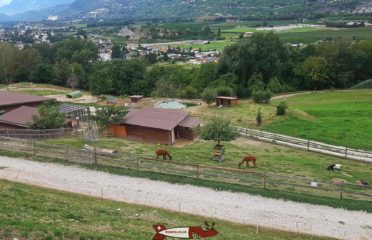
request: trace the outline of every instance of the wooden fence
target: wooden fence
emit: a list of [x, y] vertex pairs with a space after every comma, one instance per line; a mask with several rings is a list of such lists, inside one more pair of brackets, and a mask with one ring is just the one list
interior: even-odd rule
[[72, 129], [49, 129], [45, 130], [27, 129], [0, 129], [0, 136], [3, 137], [13, 138], [26, 139], [32, 139], [41, 140], [53, 138], [59, 138], [67, 136], [71, 136], [73, 133]]
[[257, 189], [272, 189], [291, 192], [310, 194], [316, 196], [325, 196], [335, 198], [359, 199], [360, 200], [372, 201], [372, 187], [346, 183], [337, 183], [297, 177], [292, 177], [266, 172], [251, 171], [229, 168], [192, 164], [186, 164], [181, 161], [169, 161], [157, 160], [152, 158], [130, 154], [100, 154], [96, 151], [91, 151], [74, 148], [64, 145], [53, 145], [38, 141], [32, 141], [7, 138], [0, 138], [0, 149], [15, 152], [21, 152], [33, 155], [43, 156], [81, 164], [97, 164], [121, 168], [132, 169], [140, 171], [152, 172], [175, 175], [179, 176], [225, 183], [231, 183]]
[[239, 133], [243, 136], [249, 137], [258, 140], [285, 146], [292, 147], [314, 152], [322, 153], [345, 158], [350, 159], [372, 163], [372, 152], [345, 147], [332, 145], [319, 142], [292, 137], [284, 135], [267, 132], [246, 128], [239, 127], [235, 127]]

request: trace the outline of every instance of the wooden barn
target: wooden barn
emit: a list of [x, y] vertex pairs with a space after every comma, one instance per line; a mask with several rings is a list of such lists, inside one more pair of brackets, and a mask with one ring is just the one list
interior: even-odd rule
[[235, 97], [219, 96], [218, 96], [216, 100], [216, 104], [217, 106], [230, 107], [236, 106], [238, 103], [238, 99]]
[[172, 145], [176, 143], [176, 140], [181, 138], [186, 139], [193, 140], [197, 137], [196, 128], [201, 125], [201, 120], [190, 116], [187, 112], [179, 110], [143, 108], [145, 109], [131, 109], [122, 124], [113, 125], [108, 128], [111, 135], [116, 137], [139, 141]]
[[55, 99], [38, 96], [17, 93], [6, 91], [0, 91], [0, 113], [5, 113], [13, 110], [23, 106], [33, 107], [37, 107], [43, 102], [55, 100]]

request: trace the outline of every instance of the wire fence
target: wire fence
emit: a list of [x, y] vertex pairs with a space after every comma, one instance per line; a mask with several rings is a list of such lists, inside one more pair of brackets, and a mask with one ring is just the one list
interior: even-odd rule
[[0, 149], [15, 152], [20, 152], [28, 154], [53, 158], [80, 164], [97, 164], [120, 168], [131, 169], [140, 171], [176, 175], [178, 176], [224, 183], [229, 183], [257, 189], [268, 189], [307, 194], [318, 196], [324, 196], [334, 198], [372, 201], [372, 187], [354, 184], [319, 181], [313, 179], [287, 176], [266, 172], [260, 172], [221, 167], [217, 167], [194, 164], [187, 164], [180, 161], [164, 161], [133, 154], [114, 153], [116, 154], [100, 153], [96, 149], [90, 150], [74, 148], [66, 145], [56, 145], [38, 141], [24, 140], [0, 137]]
[[297, 148], [309, 151], [327, 154], [344, 158], [372, 163], [372, 152], [340, 146], [337, 146], [314, 141], [297, 138], [284, 135], [267, 132], [246, 128], [239, 127], [235, 127], [240, 135], [244, 136], [258, 140], [294, 148]]

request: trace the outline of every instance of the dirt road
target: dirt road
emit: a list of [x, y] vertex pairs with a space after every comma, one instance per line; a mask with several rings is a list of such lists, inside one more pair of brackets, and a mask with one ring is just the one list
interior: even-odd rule
[[66, 166], [48, 163], [43, 163], [5, 157], [0, 157], [0, 178], [55, 189], [109, 199], [150, 206], [221, 219], [242, 223], [269, 227], [277, 229], [334, 237], [342, 239], [358, 239], [363, 240], [372, 239], [372, 215], [364, 212], [350, 211], [323, 206], [319, 206], [265, 198], [242, 193], [223, 192], [205, 188], [187, 185], [180, 185], [138, 178], [114, 175], [102, 172], [88, 170], [80, 167]]

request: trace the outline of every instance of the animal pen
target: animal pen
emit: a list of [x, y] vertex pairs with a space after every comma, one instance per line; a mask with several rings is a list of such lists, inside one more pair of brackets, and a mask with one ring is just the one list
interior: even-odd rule
[[158, 173], [190, 178], [237, 185], [246, 186], [250, 189], [263, 189], [325, 197], [343, 199], [363, 200], [372, 202], [372, 187], [346, 183], [338, 183], [322, 181], [301, 177], [291, 177], [268, 172], [260, 172], [252, 170], [247, 170], [191, 164], [186, 164], [181, 161], [167, 161], [159, 160], [149, 157], [126, 153], [108, 154], [103, 154], [99, 153], [95, 150], [90, 150], [75, 148], [65, 145], [55, 145], [39, 141], [33, 141], [5, 138], [0, 138], [0, 150], [11, 152], [23, 153], [29, 156], [38, 156], [45, 157], [81, 164], [97, 164], [117, 168], [121, 168], [139, 171]]

